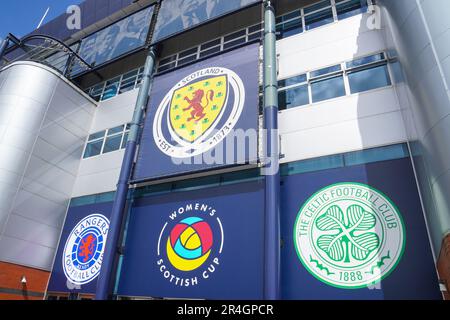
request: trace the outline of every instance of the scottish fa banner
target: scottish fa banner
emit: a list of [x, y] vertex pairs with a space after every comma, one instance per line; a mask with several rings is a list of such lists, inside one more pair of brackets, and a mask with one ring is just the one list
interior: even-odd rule
[[155, 78], [148, 107], [148, 114], [144, 127], [139, 155], [133, 180], [141, 181], [242, 164], [256, 163], [258, 156], [258, 85], [259, 44], [253, 44]]
[[79, 206], [72, 206], [69, 208], [53, 266], [50, 280], [48, 288], [48, 292], [70, 292], [88, 294], [94, 294], [96, 290], [96, 282], [100, 273], [105, 245], [109, 231], [109, 218], [112, 206], [111, 202], [103, 203]]

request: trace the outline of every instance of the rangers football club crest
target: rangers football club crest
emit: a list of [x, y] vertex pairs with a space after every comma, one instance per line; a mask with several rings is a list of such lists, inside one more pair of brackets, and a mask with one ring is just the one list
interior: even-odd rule
[[69, 282], [78, 285], [84, 285], [94, 280], [99, 274], [103, 257], [104, 248], [106, 241], [109, 228], [109, 220], [104, 216], [100, 214], [92, 214], [81, 220], [72, 230], [67, 239], [63, 253], [62, 261], [64, 273]]
[[161, 151], [172, 158], [186, 158], [199, 155], [213, 148], [225, 139], [235, 126], [240, 117], [243, 110], [245, 99], [245, 92], [243, 83], [239, 76], [231, 70], [225, 68], [211, 67], [194, 72], [183, 79], [168, 92], [157, 109], [153, 126], [153, 136], [156, 144]]

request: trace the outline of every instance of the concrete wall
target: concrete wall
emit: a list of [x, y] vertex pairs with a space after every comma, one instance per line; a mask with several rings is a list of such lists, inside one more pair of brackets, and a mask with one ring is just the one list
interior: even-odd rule
[[71, 197], [85, 141], [94, 113], [95, 103], [78, 89], [61, 77], [53, 70], [39, 64], [30, 62], [13, 63], [0, 72], [0, 153], [2, 157], [0, 161], [0, 261], [4, 261], [46, 270], [50, 270], [64, 220], [68, 204]]
[[404, 108], [404, 117], [411, 148], [414, 154], [414, 161], [422, 195], [435, 254], [439, 253], [444, 236], [450, 232], [450, 198], [449, 194], [450, 186], [450, 94], [449, 90], [450, 72], [450, 2], [445, 0], [383, 0], [381, 20], [385, 27], [385, 40], [389, 48], [397, 52], [405, 81], [399, 81], [395, 87], [401, 104]]

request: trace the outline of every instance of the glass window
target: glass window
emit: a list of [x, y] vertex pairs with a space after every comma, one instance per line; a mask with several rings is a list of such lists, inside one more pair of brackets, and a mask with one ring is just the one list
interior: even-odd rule
[[362, 92], [391, 85], [391, 81], [388, 72], [387, 65], [380, 66], [349, 73], [348, 76], [350, 85], [351, 93], [355, 93]]
[[122, 136], [123, 135], [119, 134], [118, 135], [107, 137], [105, 143], [103, 152], [104, 154], [107, 153], [119, 150], [121, 147], [122, 140]]
[[322, 1], [311, 6], [304, 8], [305, 20], [305, 29], [310, 30], [321, 26], [327, 24], [334, 22], [333, 11], [331, 5], [330, 0], [325, 0], [327, 1]]
[[122, 133], [124, 129], [124, 125], [122, 125], [117, 127], [116, 127], [108, 130], [108, 136], [113, 135], [118, 133]]
[[125, 149], [126, 147], [127, 142], [128, 140], [129, 132], [126, 132], [124, 135], [123, 141], [122, 142], [121, 149]]
[[301, 74], [303, 75], [300, 75], [283, 80], [280, 80], [279, 83], [279, 87], [286, 87], [302, 83], [307, 81], [307, 75], [305, 74]]
[[91, 92], [91, 96], [96, 102], [100, 101], [101, 96], [102, 96], [105, 83], [103, 82], [93, 87]]
[[309, 104], [309, 96], [308, 85], [303, 85], [298, 87], [292, 88], [279, 92], [279, 106], [281, 110], [290, 108], [297, 107]]
[[119, 93], [120, 94], [127, 92], [134, 89], [136, 83], [138, 70], [134, 70], [130, 72], [125, 74], [124, 75], [121, 82]]
[[344, 80], [342, 75], [314, 82], [311, 84], [312, 96], [313, 103], [335, 98], [343, 96], [346, 94], [345, 89]]
[[328, 74], [336, 72], [341, 71], [341, 65], [336, 65], [334, 66], [328, 67], [318, 70], [311, 72], [311, 78], [314, 78], [322, 76]]
[[86, 147], [84, 155], [84, 158], [87, 158], [99, 155], [101, 154], [103, 144], [103, 140], [104, 139], [93, 142], [89, 142]]
[[361, 66], [376, 62], [385, 60], [385, 54], [383, 53], [379, 53], [381, 54], [378, 54], [353, 60], [354, 61], [348, 62], [346, 64], [347, 68], [352, 68]]
[[303, 27], [301, 17], [297, 18], [288, 22], [277, 25], [277, 30], [276, 28], [277, 34], [277, 40], [281, 39], [298, 34], [303, 32]]
[[238, 39], [225, 43], [224, 44], [224, 49], [228, 49], [238, 45], [242, 44], [246, 42], [246, 38], [244, 37]]
[[117, 95], [120, 81], [120, 77], [117, 77], [106, 82], [106, 84], [104, 92], [101, 100], [103, 101], [111, 98]]
[[90, 135], [88, 139], [90, 141], [102, 138], [105, 136], [106, 130], [96, 133]]
[[364, 10], [365, 5], [362, 4], [367, 0], [336, 0], [336, 8], [338, 19], [343, 19], [362, 13]]

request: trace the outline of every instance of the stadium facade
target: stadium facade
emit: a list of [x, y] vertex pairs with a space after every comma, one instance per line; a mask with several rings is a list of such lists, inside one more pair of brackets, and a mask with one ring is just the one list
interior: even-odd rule
[[9, 34], [0, 47], [0, 293], [0, 299], [375, 299], [449, 299], [450, 277], [450, 99], [450, 4], [445, 0], [281, 0], [266, 2], [255, 0], [116, 0], [87, 0], [21, 39]]

